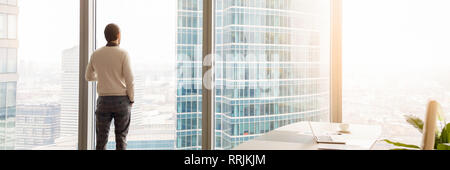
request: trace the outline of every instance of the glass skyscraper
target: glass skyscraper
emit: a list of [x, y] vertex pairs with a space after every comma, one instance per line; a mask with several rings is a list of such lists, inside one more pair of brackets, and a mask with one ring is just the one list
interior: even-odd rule
[[17, 17], [18, 13], [17, 0], [4, 0], [0, 2], [0, 72], [0, 150], [10, 150], [15, 148], [15, 128], [16, 106], [16, 93], [18, 76], [17, 73], [17, 50], [18, 46], [17, 35]]
[[[322, 5], [324, 1], [312, 0], [216, 0], [215, 15], [215, 55], [216, 129], [216, 149], [231, 149], [244, 142], [283, 126], [305, 120], [322, 121], [329, 119], [329, 71], [324, 67], [329, 67], [329, 58], [325, 58], [321, 42], [326, 35], [321, 35], [326, 26], [320, 21], [326, 6]], [[201, 131], [202, 47], [202, 0], [178, 0], [177, 70], [178, 74], [176, 149], [201, 149]]]
[[60, 128], [62, 137], [72, 136], [76, 136], [78, 133], [78, 104], [79, 82], [79, 45], [68, 49], [65, 49], [62, 53], [61, 68], [62, 72], [61, 79], [61, 103]]
[[202, 15], [203, 5], [202, 0], [178, 0], [178, 7], [177, 54], [177, 120], [176, 143], [176, 149], [201, 149], [201, 130], [202, 104], [201, 106], [202, 98]]

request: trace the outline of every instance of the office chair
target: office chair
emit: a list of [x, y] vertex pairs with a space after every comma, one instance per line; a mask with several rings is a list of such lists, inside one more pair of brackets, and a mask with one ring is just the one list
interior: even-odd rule
[[439, 103], [435, 101], [430, 101], [428, 105], [427, 114], [425, 119], [423, 131], [423, 135], [422, 150], [433, 150], [435, 145], [436, 134], [437, 122], [438, 115], [442, 114], [442, 109]]

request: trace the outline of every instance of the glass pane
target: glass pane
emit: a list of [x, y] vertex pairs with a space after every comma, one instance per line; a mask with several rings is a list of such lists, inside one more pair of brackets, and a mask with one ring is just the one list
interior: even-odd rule
[[450, 72], [450, 52], [448, 48], [450, 44], [450, 25], [447, 21], [450, 16], [450, 1], [434, 0], [380, 0], [376, 1], [366, 0], [346, 0], [344, 4], [344, 12], [343, 65], [344, 69], [343, 76], [343, 117], [345, 122], [352, 123], [381, 125], [384, 131], [382, 139], [390, 139], [407, 143], [420, 145], [422, 134], [406, 122], [405, 115], [415, 115], [423, 120], [426, 112], [427, 102], [432, 99], [440, 102], [448, 119], [450, 108], [450, 82], [448, 76]]
[[[8, 55], [7, 53], [7, 72], [9, 73], [13, 73], [17, 72], [17, 49], [15, 48], [9, 48], [7, 51]], [[0, 51], [1, 53], [1, 49]]]
[[[8, 10], [0, 11], [0, 13], [7, 13], [7, 21], [0, 18], [0, 36], [6, 39], [6, 30], [8, 39], [2, 48], [6, 52], [7, 64], [7, 74], [0, 74], [0, 86], [7, 90], [0, 90], [0, 97], [6, 97], [6, 103], [0, 105], [0, 130], [0, 149], [36, 150], [41, 149], [48, 150], [57, 149], [68, 150], [77, 149], [78, 127], [78, 70], [79, 66], [78, 62], [79, 26], [79, 1], [41, 0], [26, 0], [14, 1], [8, 0]], [[20, 36], [18, 42], [13, 40]], [[0, 49], [2, 57], [4, 52]]]
[[16, 39], [17, 37], [17, 15], [8, 15], [8, 39]]
[[8, 57], [7, 48], [0, 48], [0, 74], [2, 73], [6, 73], [8, 68]]
[[275, 129], [302, 121], [329, 121], [329, 115], [330, 47], [330, 5], [328, 0], [321, 0], [216, 0], [216, 124], [216, 149], [232, 149], [242, 143], [253, 139]]
[[2, 39], [6, 39], [7, 37], [7, 30], [8, 26], [7, 21], [7, 15], [3, 13], [0, 12], [0, 38]]
[[[201, 65], [200, 54], [194, 54], [194, 49], [201, 49], [199, 37], [193, 37], [193, 33], [200, 35], [201, 20], [195, 20], [191, 17], [185, 17], [183, 21], [190, 25], [177, 25], [177, 8], [188, 1], [178, 1], [174, 0], [164, 1], [134, 0], [97, 0], [97, 48], [102, 48], [107, 44], [104, 35], [105, 26], [110, 23], [116, 23], [121, 29], [121, 42], [120, 47], [130, 54], [133, 72], [135, 77], [135, 103], [132, 109], [131, 124], [128, 137], [128, 150], [168, 150], [177, 149], [177, 120], [186, 119], [196, 115], [200, 116], [200, 110], [194, 110], [193, 102], [188, 102], [200, 97], [201, 91], [191, 91], [187, 94], [184, 87], [200, 86], [200, 80], [190, 77], [199, 72], [191, 66]], [[201, 4], [194, 4], [190, 3], [189, 8], [185, 11], [186, 15], [202, 15], [195, 10], [200, 9]], [[115, 149], [115, 140], [114, 129], [112, 124], [107, 149]], [[185, 65], [177, 63], [177, 58], [191, 57], [192, 61]], [[184, 147], [188, 143], [185, 131], [180, 138]], [[187, 82], [186, 85], [177, 84], [177, 77], [186, 77], [181, 80]], [[181, 110], [188, 110], [189, 103], [189, 110], [196, 114], [182, 114]], [[177, 28], [185, 30], [186, 34], [177, 34]], [[192, 124], [178, 124], [178, 127], [192, 127]], [[200, 127], [196, 127], [195, 135], [201, 133]], [[199, 140], [200, 136], [188, 138]]]
[[8, 0], [8, 5], [15, 6], [17, 5], [17, 0]]

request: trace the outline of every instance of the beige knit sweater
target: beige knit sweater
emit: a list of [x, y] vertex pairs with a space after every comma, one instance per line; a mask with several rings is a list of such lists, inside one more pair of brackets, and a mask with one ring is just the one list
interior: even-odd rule
[[100, 96], [129, 96], [130, 101], [134, 102], [134, 78], [132, 70], [130, 65], [130, 58], [127, 52], [119, 47], [118, 46], [112, 47], [105, 46], [97, 50], [92, 54], [91, 59], [87, 68], [85, 77], [87, 81], [97, 81], [97, 91]]

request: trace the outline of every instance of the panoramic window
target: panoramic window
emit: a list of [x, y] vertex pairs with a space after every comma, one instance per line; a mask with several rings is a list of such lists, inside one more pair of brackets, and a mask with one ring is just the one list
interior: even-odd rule
[[0, 5], [0, 95], [0, 149], [15, 150], [28, 150], [43, 149], [47, 150], [58, 149], [68, 150], [77, 149], [78, 127], [78, 104], [79, 32], [79, 1], [43, 0], [1, 0]]
[[440, 102], [444, 110], [450, 110], [450, 80], [448, 76], [450, 69], [450, 53], [447, 49], [450, 45], [450, 25], [447, 21], [450, 14], [449, 8], [450, 2], [439, 0], [380, 0], [376, 1], [364, 0], [345, 0], [344, 7], [343, 69], [343, 121], [347, 123], [374, 124], [383, 126], [384, 132], [383, 138], [402, 140], [406, 142], [420, 144], [421, 134], [406, 122], [405, 115], [414, 115], [422, 119], [425, 117], [427, 102], [432, 99]]

